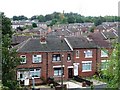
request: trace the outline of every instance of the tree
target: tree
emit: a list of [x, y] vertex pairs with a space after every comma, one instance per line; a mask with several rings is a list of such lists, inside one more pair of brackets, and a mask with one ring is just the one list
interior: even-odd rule
[[42, 15], [40, 15], [37, 17], [39, 22], [45, 22], [45, 17]]
[[76, 23], [83, 23], [84, 22], [82, 18], [79, 16], [80, 17], [76, 17]]
[[73, 16], [69, 16], [67, 19], [68, 23], [75, 23], [75, 17]]
[[53, 19], [53, 16], [51, 14], [47, 14], [46, 16], [45, 14], [45, 21], [49, 21]]
[[30, 20], [36, 20], [38, 16], [35, 15], [31, 17]]
[[5, 17], [4, 13], [1, 13], [0, 15], [2, 18], [2, 35], [7, 35], [7, 34], [11, 37], [13, 33], [11, 29], [11, 24], [12, 26], [10, 19], [6, 17]]
[[52, 15], [54, 19], [60, 19], [60, 13], [58, 12], [54, 12]]
[[93, 26], [89, 28], [90, 32], [94, 33], [95, 26]]
[[[3, 15], [2, 13], [2, 21], [5, 20], [4, 25], [2, 22], [2, 32], [5, 31], [2, 36], [2, 82], [3, 86], [5, 86], [9, 87], [9, 90], [16, 90], [17, 86], [17, 81], [15, 77], [16, 77], [16, 66], [19, 65], [21, 60], [20, 59], [17, 55], [17, 54], [16, 50], [12, 49], [11, 48], [11, 38], [12, 34], [10, 22], [9, 18], [5, 17], [4, 13]], [[9, 31], [6, 31], [7, 30]]]
[[111, 55], [110, 60], [107, 65], [107, 69], [103, 71], [103, 77], [104, 75], [103, 81], [104, 79], [107, 83], [109, 88], [117, 88], [117, 90], [120, 89], [120, 43], [116, 43], [114, 46], [114, 49], [112, 54]]
[[101, 24], [102, 24], [102, 22], [101, 18], [95, 18], [94, 23], [95, 26], [97, 26]]
[[52, 26], [56, 24], [57, 23], [57, 19], [53, 19], [50, 24], [50, 26]]
[[13, 16], [12, 20], [13, 18], [13, 21], [18, 20], [28, 20], [28, 18], [26, 16], [22, 15], [20, 16]]
[[32, 23], [32, 27], [35, 28], [37, 27], [37, 24], [36, 23]]
[[18, 21], [19, 20], [17, 16], [13, 16], [12, 20], [13, 18], [13, 21]]

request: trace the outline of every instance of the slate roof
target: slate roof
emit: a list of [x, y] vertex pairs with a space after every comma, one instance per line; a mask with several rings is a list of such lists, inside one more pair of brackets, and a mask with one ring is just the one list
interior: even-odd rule
[[103, 33], [106, 37], [108, 39], [113, 39], [117, 37], [116, 35], [117, 33], [116, 34], [113, 32], [103, 32]]
[[93, 43], [89, 41], [84, 37], [80, 36], [82, 37], [67, 37], [67, 39], [70, 44], [73, 48], [96, 48], [96, 45]]
[[91, 39], [93, 40], [91, 41], [97, 45], [97, 47], [107, 47], [105, 48], [109, 47], [107, 48], [111, 47], [111, 44], [107, 41], [105, 41], [106, 38], [100, 33], [102, 32], [96, 32], [98, 33], [94, 33], [87, 36]]
[[63, 50], [64, 51], [71, 51], [70, 47], [69, 47], [65, 41], [64, 39], [62, 43], [61, 44], [61, 39], [59, 38], [47, 38], [46, 41], [47, 43], [46, 44], [42, 44], [40, 43], [40, 39], [38, 38], [31, 38], [27, 40], [20, 46], [22, 47], [18, 47], [18, 50], [16, 51], [21, 52], [53, 52], [54, 50], [54, 52]]
[[12, 44], [18, 44], [28, 39], [29, 38], [31, 38], [31, 36], [12, 36]]
[[91, 33], [87, 36], [91, 39], [100, 39], [105, 40], [107, 38], [103, 36], [101, 32], [97, 32], [95, 33]]

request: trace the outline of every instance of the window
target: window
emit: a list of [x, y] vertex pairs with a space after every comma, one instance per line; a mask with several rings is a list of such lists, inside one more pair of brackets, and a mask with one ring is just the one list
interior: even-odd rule
[[60, 61], [60, 54], [53, 54], [52, 56], [52, 60], [55, 61]]
[[37, 63], [42, 62], [42, 56], [40, 55], [33, 55], [33, 63]]
[[39, 69], [31, 69], [30, 72], [30, 76], [36, 78], [40, 78], [41, 70]]
[[88, 51], [84, 51], [85, 55], [85, 58], [92, 58], [92, 51], [90, 50], [86, 50]]
[[82, 61], [82, 72], [85, 72], [93, 70], [92, 69], [92, 61]]
[[61, 72], [65, 70], [64, 69], [63, 67], [61, 71], [61, 67], [59, 68], [54, 68], [54, 76], [61, 76], [63, 74], [64, 76], [64, 72]]
[[79, 50], [76, 50], [76, 58], [79, 58]]
[[69, 53], [67, 56], [67, 60], [70, 61], [71, 59], [71, 55]]
[[26, 63], [26, 55], [21, 55], [20, 58], [22, 59], [21, 62], [22, 63]]
[[101, 50], [101, 57], [108, 57], [108, 50]]
[[101, 60], [101, 70], [105, 70], [107, 68], [108, 60]]
[[17, 71], [17, 79], [20, 80], [18, 79], [23, 80], [25, 80], [23, 79], [29, 78], [29, 71], [25, 71], [21, 70], [23, 71]]

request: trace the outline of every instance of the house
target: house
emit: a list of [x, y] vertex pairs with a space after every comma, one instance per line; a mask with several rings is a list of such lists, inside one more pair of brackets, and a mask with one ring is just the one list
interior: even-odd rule
[[115, 39], [116, 37], [116, 35], [114, 33], [110, 32], [98, 32], [88, 35], [89, 40], [91, 40], [91, 42], [95, 43], [96, 46], [97, 44], [97, 50], [96, 48], [97, 56], [97, 61], [96, 59], [97, 63], [96, 62], [97, 66], [96, 67], [98, 71], [105, 69], [106, 69], [107, 65], [106, 67], [106, 63], [108, 63], [108, 61], [112, 52], [113, 48], [112, 45], [112, 41], [111, 43], [107, 37], [112, 38], [110, 39]]
[[[29, 84], [32, 84], [32, 78], [34, 78], [35, 82], [35, 84], [39, 84], [42, 83], [43, 80], [47, 80], [47, 78], [51, 77], [55, 79], [53, 80], [60, 81], [61, 79], [62, 76], [63, 78], [63, 80], [67, 80], [75, 76], [87, 77], [92, 76], [99, 70], [97, 69], [101, 69], [101, 67], [98, 67], [98, 64], [103, 66], [104, 68], [104, 62], [109, 59], [109, 55], [111, 55], [107, 53], [111, 50], [108, 49], [111, 47], [108, 47], [109, 43], [106, 43], [104, 46], [104, 43], [98, 43], [98, 41], [96, 45], [96, 41], [91, 41], [85, 37], [82, 36], [78, 37], [55, 37], [57, 38], [50, 37], [32, 38], [30, 38], [27, 40], [14, 47], [15, 49], [16, 47], [19, 57], [21, 57], [22, 58], [21, 65], [17, 66], [17, 80], [22, 81], [26, 81], [24, 80], [29, 79]], [[101, 49], [101, 47], [106, 49], [106, 51]]]
[[97, 56], [96, 49], [97, 48], [95, 44], [89, 41], [84, 37], [80, 36], [82, 37], [67, 37], [67, 39], [69, 43], [73, 49], [73, 58], [74, 72], [74, 76], [77, 76], [78, 75], [82, 77], [85, 77], [94, 75], [96, 71], [96, 61], [97, 57], [95, 56]]
[[30, 82], [30, 84], [32, 83], [32, 79], [30, 78], [34, 77], [35, 81], [36, 84], [40, 84], [42, 81], [40, 80], [44, 78], [45, 80], [49, 77], [54, 77], [55, 80], [61, 80], [61, 75], [63, 75], [64, 80], [68, 80], [67, 79], [72, 77], [72, 69], [70, 68], [73, 68], [72, 61], [72, 51], [71, 49], [64, 39], [63, 40], [59, 38], [48, 38], [42, 37], [41, 39], [37, 38], [30, 38], [26, 41], [25, 41], [20, 45], [16, 46], [17, 50], [19, 54], [19, 55], [22, 59], [21, 66], [20, 64], [17, 68], [17, 79], [21, 81], [23, 81], [27, 78], [29, 78]]

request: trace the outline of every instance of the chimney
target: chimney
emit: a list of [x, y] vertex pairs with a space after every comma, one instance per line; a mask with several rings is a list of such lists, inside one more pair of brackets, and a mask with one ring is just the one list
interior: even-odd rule
[[40, 43], [42, 44], [46, 44], [46, 40], [45, 36], [42, 36], [40, 39]]

